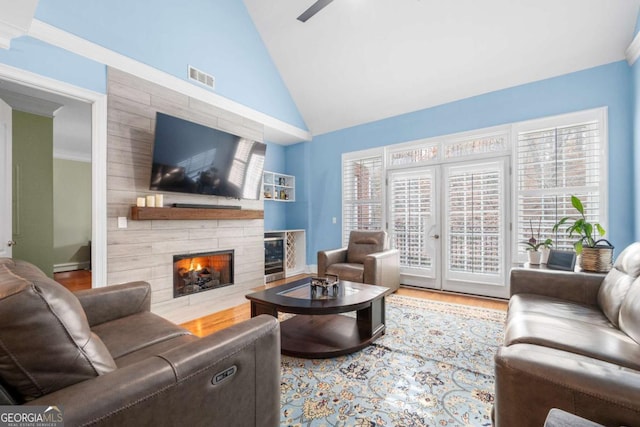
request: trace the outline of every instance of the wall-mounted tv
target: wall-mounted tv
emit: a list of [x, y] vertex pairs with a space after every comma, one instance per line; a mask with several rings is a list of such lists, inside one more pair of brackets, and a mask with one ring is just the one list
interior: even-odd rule
[[200, 194], [242, 199], [259, 199], [260, 195], [266, 148], [265, 144], [165, 114], [157, 112], [156, 122], [150, 190]]

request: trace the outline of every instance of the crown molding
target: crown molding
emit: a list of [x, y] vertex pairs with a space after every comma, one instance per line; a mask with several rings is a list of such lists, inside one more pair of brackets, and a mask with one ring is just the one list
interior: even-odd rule
[[12, 39], [20, 36], [26, 34], [27, 31], [4, 21], [0, 21], [0, 48], [5, 49], [10, 49], [10, 44]]
[[630, 66], [632, 66], [640, 56], [640, 32], [635, 35], [633, 40], [625, 52], [625, 56], [627, 61]]
[[74, 151], [59, 149], [54, 148], [53, 153], [53, 158], [56, 159], [74, 161], [86, 163], [91, 163], [92, 160], [91, 153], [87, 153], [78, 151]]
[[171, 89], [262, 124], [265, 126], [265, 140], [284, 145], [311, 140], [310, 132], [238, 103], [222, 96], [196, 86], [186, 81], [116, 52], [74, 35], [34, 18], [28, 35], [47, 43], [67, 50], [87, 58]]
[[22, 36], [28, 33], [30, 25], [34, 16], [38, 0], [22, 0], [18, 1], [8, 0], [0, 0], [0, 10], [2, 10], [2, 14], [0, 14], [0, 48], [9, 49], [11, 41], [14, 38]]

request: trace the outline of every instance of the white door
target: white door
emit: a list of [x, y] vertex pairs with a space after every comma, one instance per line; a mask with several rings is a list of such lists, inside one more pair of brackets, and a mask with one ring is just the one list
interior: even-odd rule
[[0, 152], [2, 155], [0, 158], [0, 257], [12, 257], [12, 201], [11, 197], [12, 177], [12, 157], [11, 153], [12, 145], [12, 108], [0, 99]]
[[440, 289], [441, 285], [440, 264], [441, 254], [439, 238], [440, 232], [439, 227], [440, 221], [439, 216], [438, 183], [439, 167], [423, 167], [415, 169], [390, 171], [388, 176], [389, 200], [389, 217], [388, 228], [392, 246], [400, 251], [401, 275], [401, 283], [411, 285]]
[[498, 297], [508, 297], [507, 279], [506, 274], [509, 254], [508, 209], [508, 157], [496, 160], [478, 161], [444, 165], [442, 170], [444, 195], [442, 202], [444, 211], [443, 242], [444, 248], [442, 289], [446, 290]]
[[400, 251], [401, 283], [409, 285], [497, 297], [509, 297], [506, 285], [506, 271], [509, 264], [508, 228], [508, 157], [498, 159], [456, 163], [402, 170], [392, 170], [388, 175], [389, 222], [388, 229], [393, 247]]

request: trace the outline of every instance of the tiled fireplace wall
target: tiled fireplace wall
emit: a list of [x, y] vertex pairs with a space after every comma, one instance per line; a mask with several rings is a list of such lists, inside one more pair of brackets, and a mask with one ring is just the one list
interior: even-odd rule
[[[128, 229], [117, 228], [117, 216], [130, 217], [130, 207], [135, 203], [136, 197], [154, 193], [149, 190], [149, 185], [155, 116], [158, 111], [259, 141], [263, 141], [263, 125], [113, 68], [108, 68], [108, 110], [107, 195], [108, 217], [107, 242], [107, 283], [114, 284], [139, 280], [149, 281], [152, 288], [152, 311], [176, 322], [182, 322], [245, 302], [244, 295], [253, 288], [264, 284], [264, 249], [263, 242], [264, 220], [180, 220], [128, 221]], [[235, 285], [179, 298], [173, 299], [173, 255], [227, 249], [235, 249]], [[210, 196], [164, 193], [165, 206], [173, 202], [212, 204], [239, 205], [246, 209], [263, 210], [263, 201], [234, 200]]]

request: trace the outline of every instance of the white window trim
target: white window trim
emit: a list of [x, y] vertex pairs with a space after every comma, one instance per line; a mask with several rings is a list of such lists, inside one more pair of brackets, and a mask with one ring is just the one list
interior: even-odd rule
[[[519, 133], [553, 128], [589, 122], [596, 120], [601, 124], [601, 142], [600, 151], [601, 161], [600, 197], [599, 204], [600, 208], [599, 222], [605, 229], [609, 231], [608, 222], [608, 186], [609, 174], [608, 147], [609, 143], [608, 122], [608, 107], [603, 107], [524, 121], [511, 124], [511, 140], [516, 142]], [[512, 193], [511, 232], [513, 236], [517, 235], [518, 213], [518, 185], [515, 181], [518, 174], [517, 164], [518, 154], [518, 145], [514, 142], [511, 156], [512, 178]], [[525, 261], [519, 250], [518, 243], [514, 237], [512, 246], [512, 259], [514, 263]]]

